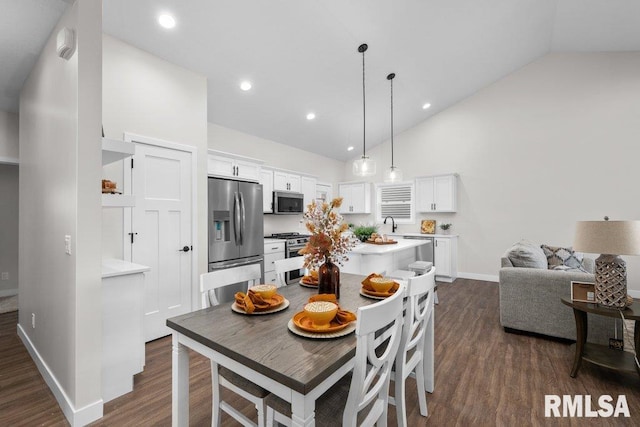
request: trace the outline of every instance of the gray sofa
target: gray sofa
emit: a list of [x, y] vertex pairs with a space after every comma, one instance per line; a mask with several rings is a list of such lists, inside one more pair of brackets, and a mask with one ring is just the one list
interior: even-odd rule
[[[570, 271], [562, 271], [537, 268], [514, 267], [513, 263], [506, 255], [501, 259], [502, 265], [499, 273], [500, 321], [503, 328], [537, 333], [549, 336], [575, 340], [576, 336], [575, 320], [572, 309], [561, 302], [562, 297], [571, 298], [570, 285], [572, 281], [594, 282], [594, 263], [592, 259], [584, 258], [582, 267], [590, 273]], [[608, 339], [614, 336], [615, 326], [614, 319], [596, 315], [588, 314], [588, 341], [603, 344], [608, 344]], [[621, 339], [621, 328], [617, 336]]]

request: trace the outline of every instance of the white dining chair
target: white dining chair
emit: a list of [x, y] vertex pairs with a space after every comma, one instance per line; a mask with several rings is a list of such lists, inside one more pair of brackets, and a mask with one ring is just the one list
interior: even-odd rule
[[287, 272], [299, 270], [303, 269], [304, 257], [300, 256], [295, 257], [277, 260], [274, 262], [275, 272], [277, 277], [277, 281], [278, 287], [286, 286], [287, 284], [285, 276]]
[[[264, 398], [268, 395], [268, 391], [256, 385], [247, 379], [224, 367], [220, 366], [212, 360], [211, 364], [212, 386], [212, 426], [219, 426], [221, 419], [221, 411], [224, 411], [244, 426], [264, 426], [265, 408]], [[219, 299], [215, 292], [223, 288], [241, 282], [248, 282], [248, 286], [259, 283], [261, 279], [261, 269], [259, 264], [246, 265], [207, 273], [200, 275], [200, 288], [202, 309], [219, 304]], [[230, 390], [246, 399], [254, 404], [257, 410], [258, 420], [257, 424], [225, 401], [221, 400], [220, 386]]]
[[[410, 277], [407, 282], [404, 319], [400, 344], [395, 363], [395, 370], [390, 378], [394, 381], [395, 396], [389, 400], [390, 404], [396, 404], [397, 422], [399, 427], [407, 427], [406, 404], [406, 380], [413, 372], [415, 376], [420, 413], [424, 417], [428, 415], [427, 408], [425, 382], [425, 340], [433, 325], [433, 317], [435, 277], [435, 268], [431, 268], [429, 271], [419, 276]], [[433, 355], [428, 355], [433, 362]], [[433, 346], [429, 346], [432, 352]]]
[[[377, 423], [382, 426], [386, 425], [388, 409], [389, 388], [391, 371], [400, 343], [403, 318], [403, 307], [404, 285], [392, 296], [374, 304], [358, 309], [355, 333], [357, 341], [353, 372], [341, 379], [317, 400], [315, 409], [316, 425], [340, 425], [339, 417], [342, 413], [342, 426], [353, 427], [357, 425], [371, 426]], [[275, 420], [286, 425], [291, 425], [291, 405], [272, 393], [265, 400], [267, 407], [267, 426], [272, 427]]]

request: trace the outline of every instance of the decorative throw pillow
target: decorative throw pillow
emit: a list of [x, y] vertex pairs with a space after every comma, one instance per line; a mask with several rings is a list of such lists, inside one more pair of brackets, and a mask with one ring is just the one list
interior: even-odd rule
[[526, 240], [522, 240], [519, 242], [514, 244], [511, 249], [507, 252], [506, 256], [515, 267], [534, 268], [544, 269], [548, 268], [546, 256], [540, 247]]
[[583, 254], [573, 251], [572, 247], [565, 248], [561, 247], [556, 247], [545, 245], [540, 245], [547, 259], [549, 269], [560, 270], [577, 269], [586, 272], [586, 270], [583, 265]]

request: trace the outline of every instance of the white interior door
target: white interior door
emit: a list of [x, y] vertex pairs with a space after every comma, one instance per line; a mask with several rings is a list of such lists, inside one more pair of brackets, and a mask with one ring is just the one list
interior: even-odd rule
[[132, 190], [136, 197], [136, 205], [133, 209], [131, 230], [134, 234], [131, 250], [132, 262], [150, 266], [151, 270], [146, 273], [144, 295], [144, 328], [145, 342], [170, 334], [170, 330], [166, 327], [166, 319], [191, 311], [192, 253], [192, 153], [153, 145], [137, 144], [132, 175]]

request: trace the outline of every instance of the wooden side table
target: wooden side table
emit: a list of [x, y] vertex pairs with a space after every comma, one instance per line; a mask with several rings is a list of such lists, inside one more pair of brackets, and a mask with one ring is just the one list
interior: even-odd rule
[[[583, 360], [601, 366], [616, 370], [640, 374], [640, 369], [636, 364], [632, 353], [624, 351], [610, 349], [609, 346], [590, 343], [586, 342], [588, 331], [587, 313], [622, 319], [619, 309], [602, 307], [597, 304], [573, 301], [567, 298], [562, 298], [562, 303], [572, 308], [574, 313], [577, 334], [576, 341], [576, 349], [573, 367], [570, 376], [575, 378]], [[635, 302], [621, 312], [626, 320], [635, 320], [634, 343], [636, 351], [640, 351], [640, 303]]]

